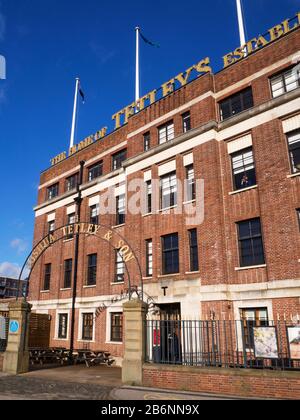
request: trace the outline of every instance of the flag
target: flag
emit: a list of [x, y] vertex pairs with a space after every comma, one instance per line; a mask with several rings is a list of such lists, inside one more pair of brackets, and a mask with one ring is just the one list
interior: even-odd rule
[[79, 85], [79, 93], [82, 99], [83, 105], [85, 102], [85, 95], [81, 87], [81, 85]]
[[161, 48], [159, 47], [161, 46], [149, 40], [143, 35], [141, 31], [140, 30], [140, 35], [143, 41], [147, 44], [157, 48]]

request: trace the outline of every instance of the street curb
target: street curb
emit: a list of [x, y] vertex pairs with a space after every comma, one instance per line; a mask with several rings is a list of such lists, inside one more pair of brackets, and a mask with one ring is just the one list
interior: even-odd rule
[[226, 400], [265, 400], [265, 399], [246, 397], [226, 395], [221, 395], [205, 393], [201, 393], [181, 391], [163, 389], [151, 388], [138, 387], [130, 386], [124, 386], [120, 388], [116, 388], [111, 391], [109, 395], [112, 400], [120, 400], [118, 397], [118, 391], [140, 391], [146, 393], [159, 393], [161, 394], [183, 396], [187, 397], [189, 396], [194, 397], [198, 397], [202, 399], [206, 397], [209, 399], [211, 398]]

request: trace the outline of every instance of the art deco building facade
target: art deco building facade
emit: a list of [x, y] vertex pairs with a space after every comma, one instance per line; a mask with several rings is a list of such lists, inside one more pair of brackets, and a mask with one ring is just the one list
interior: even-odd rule
[[[300, 198], [300, 96], [299, 70], [294, 68], [300, 59], [300, 30], [296, 29], [271, 44], [215, 74], [207, 73], [131, 117], [126, 125], [42, 173], [35, 216], [35, 245], [53, 229], [76, 223], [75, 189], [80, 171], [80, 162], [84, 162], [82, 192], [81, 221], [104, 225], [123, 236], [135, 252], [142, 269], [144, 289], [164, 315], [202, 319], [213, 316], [235, 319], [248, 318], [257, 323], [289, 314], [300, 314], [300, 234], [299, 230]], [[121, 255], [93, 235], [80, 235], [75, 330], [75, 346], [106, 349], [116, 356], [123, 357], [122, 302], [120, 297], [128, 287], [128, 275]], [[35, 266], [30, 281], [29, 299], [34, 311], [52, 315], [51, 345], [69, 346], [74, 260], [74, 237], [70, 235], [49, 248]], [[146, 203], [138, 214], [126, 210], [134, 194], [128, 187], [137, 179], [145, 186]], [[114, 211], [100, 214], [113, 186]], [[133, 268], [130, 273], [131, 284], [139, 286], [139, 273]], [[186, 215], [195, 210], [199, 217], [193, 220]]]

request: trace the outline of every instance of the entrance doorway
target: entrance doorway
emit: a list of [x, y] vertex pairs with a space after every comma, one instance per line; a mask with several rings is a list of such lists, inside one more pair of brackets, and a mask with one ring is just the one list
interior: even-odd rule
[[181, 307], [180, 303], [173, 303], [171, 304], [164, 304], [158, 305], [160, 312], [160, 347], [155, 349], [157, 357], [160, 363], [171, 364], [181, 364], [181, 356], [182, 352], [181, 347]]
[[174, 303], [170, 304], [166, 304], [156, 305], [159, 307], [161, 320], [172, 321], [180, 321], [181, 319], [181, 304], [179, 303]]

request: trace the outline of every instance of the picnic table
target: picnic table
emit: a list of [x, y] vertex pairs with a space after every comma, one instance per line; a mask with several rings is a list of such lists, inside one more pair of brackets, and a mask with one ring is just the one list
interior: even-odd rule
[[114, 359], [112, 358], [110, 353], [106, 351], [100, 350], [93, 351], [84, 349], [79, 349], [74, 352], [74, 363], [76, 364], [81, 363], [85, 363], [88, 368], [92, 366], [100, 365], [103, 364], [107, 364], [105, 365], [110, 366], [114, 363]]
[[63, 348], [51, 348], [47, 349], [43, 348], [30, 348], [29, 351], [30, 362], [32, 366], [36, 364], [40, 364], [42, 366], [45, 364], [58, 364], [63, 365], [68, 359], [68, 353], [67, 349]]
[[[70, 350], [68, 350], [65, 348], [51, 348], [47, 349], [43, 348], [29, 348], [30, 361], [31, 365], [39, 364], [40, 366], [51, 364], [58, 364], [62, 365], [69, 363]], [[81, 363], [85, 363], [88, 368], [92, 366], [104, 364], [111, 366], [115, 360], [111, 356], [109, 352], [101, 350], [96, 351], [92, 351], [88, 349], [81, 349], [73, 351], [73, 360], [75, 365]]]

